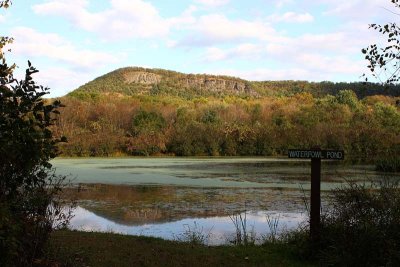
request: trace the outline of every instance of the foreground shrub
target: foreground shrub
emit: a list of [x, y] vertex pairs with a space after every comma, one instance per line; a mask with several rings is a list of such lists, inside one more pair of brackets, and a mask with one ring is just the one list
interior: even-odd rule
[[376, 169], [377, 171], [388, 172], [400, 172], [400, 158], [395, 156], [393, 157], [380, 159], [376, 161]]
[[56, 101], [51, 103], [42, 98], [47, 89], [36, 85], [31, 76], [38, 71], [29, 64], [24, 80], [18, 81], [13, 77], [13, 66], [9, 67], [6, 63], [1, 50], [8, 39], [0, 39], [0, 46], [0, 266], [31, 266], [39, 261], [43, 253], [44, 246], [53, 228], [65, 226], [71, 214], [63, 209], [63, 204], [58, 196], [63, 186], [64, 178], [55, 175], [48, 161], [57, 155], [56, 145], [60, 140], [56, 140], [49, 129], [53, 124], [60, 102]]
[[340, 188], [334, 191], [332, 197], [331, 206], [323, 217], [321, 233], [321, 252], [320, 256], [323, 263], [327, 265], [340, 266], [400, 266], [400, 191], [397, 182], [390, 181], [386, 179], [378, 183], [364, 184], [349, 183], [348, 186]]
[[304, 225], [297, 230], [286, 233], [280, 238], [298, 258], [319, 260], [322, 266], [400, 266], [400, 190], [398, 182], [385, 179], [377, 183], [359, 184], [351, 182], [344, 186], [333, 191], [331, 196], [330, 203], [326, 210], [321, 216], [321, 239], [317, 247], [313, 245], [310, 238], [308, 225]]

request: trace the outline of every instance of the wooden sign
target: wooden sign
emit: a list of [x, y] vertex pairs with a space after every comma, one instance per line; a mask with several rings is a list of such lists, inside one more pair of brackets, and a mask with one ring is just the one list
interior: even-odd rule
[[344, 160], [344, 151], [342, 150], [311, 150], [293, 149], [289, 149], [288, 153], [288, 157], [291, 158], [312, 159], [316, 159], [335, 160]]
[[320, 195], [321, 185], [321, 160], [344, 160], [344, 150], [322, 150], [318, 149], [310, 149], [306, 150], [300, 149], [292, 149], [288, 150], [288, 157], [291, 158], [307, 159], [311, 159], [311, 181], [310, 214], [310, 233], [313, 244], [317, 249], [319, 245], [320, 235], [320, 219], [321, 199]]

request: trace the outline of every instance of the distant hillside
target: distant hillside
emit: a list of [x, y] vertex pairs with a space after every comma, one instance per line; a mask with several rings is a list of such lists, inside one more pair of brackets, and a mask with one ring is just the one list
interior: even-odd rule
[[219, 96], [226, 95], [249, 96], [256, 97], [260, 95], [252, 88], [250, 83], [244, 80], [237, 78], [221, 76], [193, 74], [185, 74], [177, 72], [159, 69], [149, 69], [133, 67], [128, 67], [119, 69], [104, 75], [80, 87], [68, 95], [75, 96], [86, 93], [117, 93], [125, 95], [173, 95], [185, 97], [198, 96]]
[[321, 97], [328, 94], [335, 95], [341, 90], [348, 89], [354, 91], [359, 98], [371, 95], [381, 95], [400, 96], [400, 86], [394, 86], [389, 87], [371, 83], [365, 84], [359, 82], [349, 83], [316, 82], [298, 81], [265, 81], [261, 82], [247, 81], [236, 77], [209, 75], [205, 74], [186, 74], [173, 71], [158, 69], [150, 69], [135, 67], [126, 67], [111, 72], [99, 77], [68, 94], [70, 96], [81, 98], [95, 94], [107, 94], [111, 93], [125, 95], [170, 95], [188, 98], [203, 96], [226, 96], [231, 95], [235, 96], [256, 98], [263, 96], [288, 96], [303, 92], [310, 92], [316, 97]]

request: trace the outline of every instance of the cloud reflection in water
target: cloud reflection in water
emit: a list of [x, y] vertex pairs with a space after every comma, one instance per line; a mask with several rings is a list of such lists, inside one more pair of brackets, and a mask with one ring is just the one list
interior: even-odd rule
[[[211, 233], [208, 243], [210, 245], [218, 245], [227, 243], [227, 239], [233, 235], [235, 230], [232, 222], [229, 216], [221, 217], [195, 218], [188, 218], [176, 221], [155, 224], [131, 225], [126, 225], [117, 223], [97, 215], [79, 206], [74, 211], [74, 218], [71, 220], [70, 227], [72, 229], [87, 231], [106, 232], [111, 232], [132, 235], [138, 235], [158, 237], [171, 240], [179, 238], [190, 226], [192, 230], [196, 222], [197, 229], [202, 229], [202, 233], [206, 234]], [[307, 219], [307, 215], [303, 213], [287, 212], [257, 211], [257, 212], [247, 212], [247, 226], [250, 230], [253, 226], [258, 238], [269, 232], [266, 215], [270, 215], [270, 217], [275, 218], [279, 215], [279, 231], [286, 229], [288, 230], [296, 228], [299, 224]]]

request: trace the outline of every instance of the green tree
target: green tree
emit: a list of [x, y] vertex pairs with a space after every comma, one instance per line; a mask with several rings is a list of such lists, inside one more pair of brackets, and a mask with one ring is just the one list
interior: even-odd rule
[[359, 106], [359, 102], [357, 96], [353, 91], [349, 90], [340, 90], [336, 96], [336, 99], [338, 103], [348, 105], [352, 110], [356, 110]]
[[133, 132], [134, 135], [145, 134], [154, 134], [160, 132], [166, 125], [165, 119], [164, 119], [162, 115], [152, 111], [150, 112], [146, 112], [148, 111], [141, 110], [134, 116], [132, 124]]
[[129, 138], [127, 142], [127, 151], [132, 154], [137, 155], [143, 155], [147, 156], [153, 154], [159, 153], [165, 151], [165, 141], [164, 130], [167, 124], [164, 118], [161, 114], [151, 111], [140, 110], [134, 117], [132, 121], [132, 127], [131, 132], [133, 138]]

